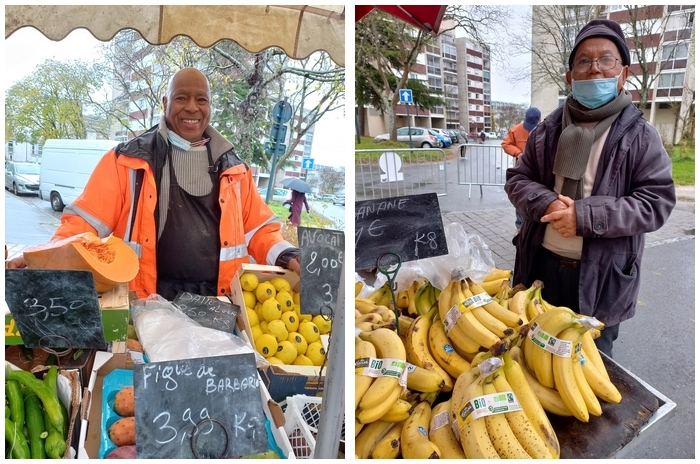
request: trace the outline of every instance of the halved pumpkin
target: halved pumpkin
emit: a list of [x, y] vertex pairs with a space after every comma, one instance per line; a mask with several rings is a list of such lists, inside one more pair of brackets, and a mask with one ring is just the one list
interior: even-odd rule
[[74, 236], [27, 248], [22, 252], [28, 268], [37, 269], [78, 270], [87, 270], [92, 271], [97, 293], [103, 293], [111, 290], [121, 283], [130, 282], [137, 275], [139, 268], [138, 258], [135, 252], [120, 238], [113, 236], [102, 239], [90, 232], [86, 232]]

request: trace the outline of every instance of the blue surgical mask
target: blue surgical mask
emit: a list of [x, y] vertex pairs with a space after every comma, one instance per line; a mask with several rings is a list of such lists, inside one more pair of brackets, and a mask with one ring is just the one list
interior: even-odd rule
[[173, 130], [167, 130], [167, 137], [170, 143], [175, 146], [182, 150], [187, 151], [191, 148], [191, 143], [172, 131]]
[[590, 109], [596, 109], [606, 104], [611, 101], [618, 95], [618, 91], [617, 87], [619, 78], [622, 73], [612, 78], [608, 78], [585, 80], [574, 80], [572, 77], [572, 88], [573, 98], [586, 107]]

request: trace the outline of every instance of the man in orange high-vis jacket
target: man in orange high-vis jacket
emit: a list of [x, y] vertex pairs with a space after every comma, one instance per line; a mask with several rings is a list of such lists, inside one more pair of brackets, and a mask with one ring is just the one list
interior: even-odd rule
[[[265, 203], [257, 191], [250, 169], [236, 154], [232, 145], [209, 124], [211, 113], [211, 95], [207, 77], [195, 68], [185, 68], [175, 74], [163, 99], [164, 114], [158, 124], [140, 136], [119, 145], [105, 154], [94, 170], [82, 194], [64, 210], [61, 222], [52, 239], [60, 239], [91, 230], [102, 238], [112, 234], [121, 238], [135, 250], [139, 258], [139, 272], [129, 285], [141, 299], [155, 293], [171, 301], [181, 290], [210, 296], [230, 293], [230, 285], [241, 264], [252, 262], [282, 266], [299, 273], [299, 250], [282, 237], [280, 220]], [[22, 257], [9, 262], [7, 267], [26, 267]]]

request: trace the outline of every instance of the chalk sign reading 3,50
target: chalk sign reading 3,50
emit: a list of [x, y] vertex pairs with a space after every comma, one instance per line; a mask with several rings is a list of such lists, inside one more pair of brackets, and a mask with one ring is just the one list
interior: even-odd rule
[[333, 230], [298, 227], [301, 267], [300, 277], [301, 281], [300, 310], [301, 314], [330, 314], [328, 308], [322, 311], [323, 307], [334, 308], [337, 300], [339, 282], [344, 259], [344, 236], [343, 232]]

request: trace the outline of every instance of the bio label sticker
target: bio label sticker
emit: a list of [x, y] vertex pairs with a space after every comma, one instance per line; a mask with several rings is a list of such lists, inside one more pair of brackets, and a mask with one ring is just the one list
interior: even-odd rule
[[479, 294], [471, 296], [461, 303], [468, 309], [471, 305], [474, 308], [480, 307], [494, 301], [488, 293], [484, 292]]
[[458, 320], [462, 313], [457, 305], [453, 305], [447, 313], [443, 322], [446, 332], [449, 336], [449, 334], [457, 323]]
[[474, 398], [469, 402], [472, 405], [471, 410], [472, 420], [491, 415], [523, 410], [520, 404], [512, 391], [485, 395]]
[[528, 336], [532, 342], [540, 348], [545, 350], [555, 355], [567, 358], [572, 356], [572, 347], [573, 343], [569, 341], [559, 339], [541, 329], [539, 325], [535, 321], [528, 332]]
[[406, 368], [407, 362], [399, 359], [383, 358], [362, 358], [364, 366], [358, 366], [356, 360], [356, 368], [363, 368], [361, 375], [373, 377], [394, 377], [400, 380]]

